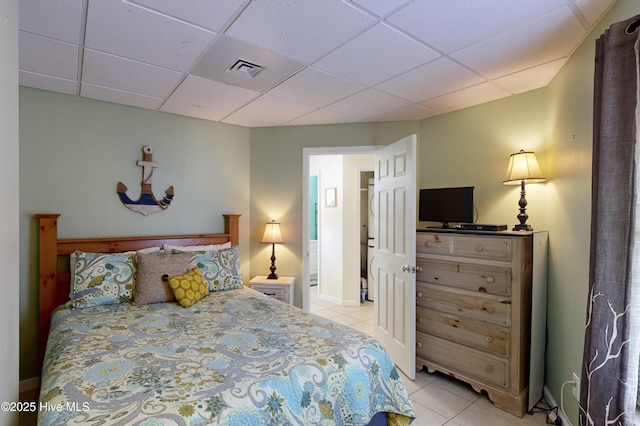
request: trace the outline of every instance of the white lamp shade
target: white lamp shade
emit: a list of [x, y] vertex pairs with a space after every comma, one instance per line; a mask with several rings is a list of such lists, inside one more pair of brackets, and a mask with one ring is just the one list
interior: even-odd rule
[[266, 224], [265, 232], [262, 238], [261, 243], [284, 243], [281, 232], [280, 227], [280, 223], [273, 221]]
[[536, 183], [543, 182], [546, 180], [540, 168], [534, 152], [528, 152], [521, 150], [520, 152], [511, 154], [507, 170], [503, 184], [511, 184], [515, 185], [520, 184], [523, 180], [527, 183]]

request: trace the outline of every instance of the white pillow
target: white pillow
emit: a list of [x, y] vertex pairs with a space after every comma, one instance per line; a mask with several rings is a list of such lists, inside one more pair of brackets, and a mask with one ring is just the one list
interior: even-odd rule
[[231, 248], [231, 242], [221, 244], [201, 245], [183, 246], [164, 244], [163, 247], [164, 250], [169, 252], [173, 250], [183, 252], [192, 252], [197, 251], [201, 252], [214, 251], [218, 251], [224, 249]]

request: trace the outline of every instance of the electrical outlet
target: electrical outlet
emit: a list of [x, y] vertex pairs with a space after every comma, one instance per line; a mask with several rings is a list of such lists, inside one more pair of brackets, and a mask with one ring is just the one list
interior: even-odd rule
[[579, 402], [580, 398], [580, 379], [574, 371], [573, 374], [573, 383], [574, 381], [572, 392], [573, 395]]

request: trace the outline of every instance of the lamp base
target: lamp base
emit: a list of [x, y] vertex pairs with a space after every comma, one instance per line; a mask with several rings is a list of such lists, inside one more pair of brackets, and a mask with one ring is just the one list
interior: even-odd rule
[[272, 273], [267, 276], [267, 279], [277, 279], [280, 277], [277, 274], [273, 273]]
[[533, 228], [528, 224], [516, 224], [518, 225], [514, 225], [513, 231], [533, 231]]

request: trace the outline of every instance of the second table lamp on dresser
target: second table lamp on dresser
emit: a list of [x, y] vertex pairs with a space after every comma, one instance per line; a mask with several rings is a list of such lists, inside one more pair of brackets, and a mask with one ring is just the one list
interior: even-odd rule
[[513, 231], [533, 231], [531, 225], [525, 223], [528, 218], [526, 211], [527, 201], [525, 197], [525, 183], [540, 183], [546, 180], [542, 172], [538, 163], [534, 152], [521, 150], [517, 153], [511, 154], [507, 170], [503, 184], [508, 185], [521, 185], [521, 190], [519, 203], [520, 211], [517, 217], [520, 223], [515, 225]]
[[270, 269], [271, 273], [267, 277], [267, 279], [278, 279], [278, 276], [275, 271], [276, 271], [275, 260], [276, 262], [275, 249], [275, 244], [280, 244], [284, 243], [281, 232], [280, 227], [280, 223], [273, 221], [266, 224], [265, 232], [260, 243], [272, 244], [272, 254], [270, 259], [271, 263]]

